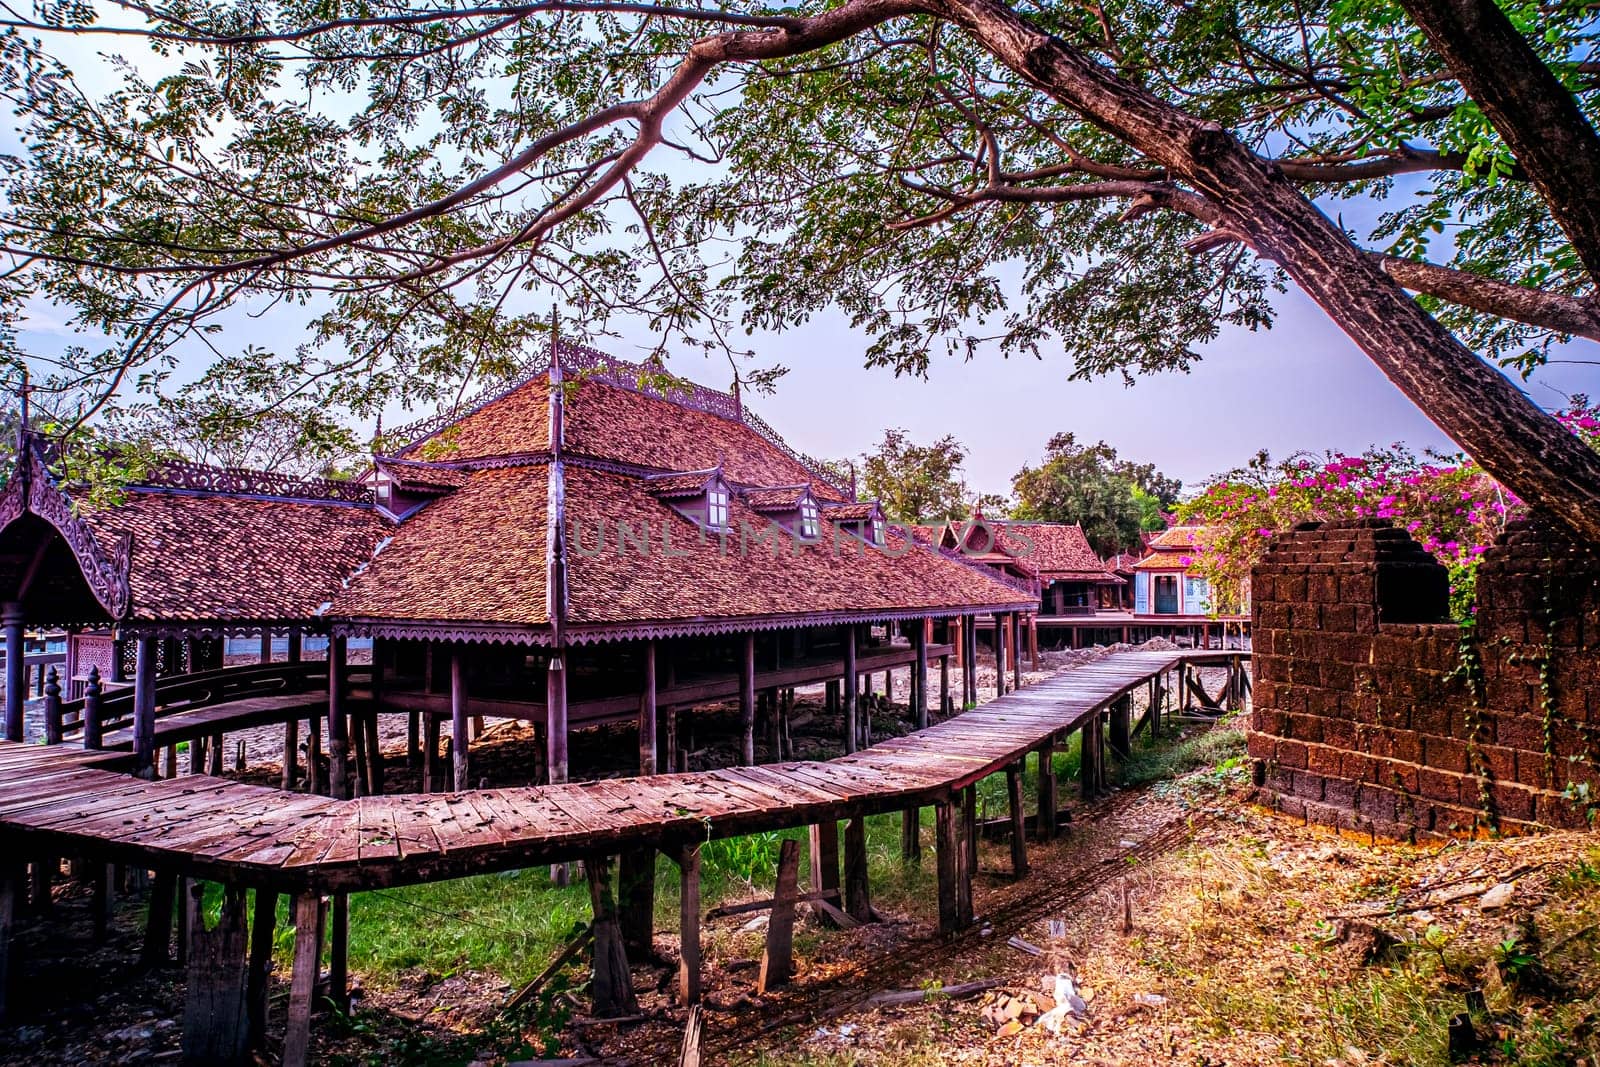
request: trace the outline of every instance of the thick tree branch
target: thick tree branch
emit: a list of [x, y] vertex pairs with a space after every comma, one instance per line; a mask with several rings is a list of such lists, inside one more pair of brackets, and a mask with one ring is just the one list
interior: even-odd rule
[[[1503, 375], [1465, 347], [1418, 305], [1270, 162], [1257, 156], [1221, 127], [1191, 115], [1124, 79], [1078, 50], [1032, 26], [999, 0], [943, 0], [952, 18], [1012, 70], [1094, 124], [1136, 148], [1218, 206], [1226, 217], [1223, 228], [1243, 234], [1257, 253], [1280, 264], [1297, 283], [1441, 429], [1519, 496], [1543, 506], [1579, 535], [1600, 542], [1600, 457], [1534, 404]], [[1573, 190], [1587, 196], [1600, 183]]]
[[1448, 67], [1487, 116], [1538, 189], [1596, 285], [1600, 285], [1600, 165], [1600, 139], [1573, 98], [1493, 0], [1400, 0], [1402, 6], [1439, 52]]
[[1593, 299], [1546, 292], [1464, 271], [1425, 262], [1374, 252], [1372, 256], [1387, 274], [1405, 288], [1488, 314], [1565, 334], [1600, 341], [1600, 308]]

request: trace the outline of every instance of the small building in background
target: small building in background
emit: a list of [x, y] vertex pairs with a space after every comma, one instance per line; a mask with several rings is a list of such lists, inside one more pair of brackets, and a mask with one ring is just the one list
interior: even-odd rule
[[1247, 615], [1249, 610], [1247, 585], [1236, 598], [1219, 598], [1209, 579], [1196, 571], [1196, 563], [1209, 544], [1210, 528], [1198, 525], [1182, 525], [1169, 528], [1149, 540], [1146, 555], [1133, 566], [1133, 612], [1136, 618], [1186, 617], [1190, 618]]

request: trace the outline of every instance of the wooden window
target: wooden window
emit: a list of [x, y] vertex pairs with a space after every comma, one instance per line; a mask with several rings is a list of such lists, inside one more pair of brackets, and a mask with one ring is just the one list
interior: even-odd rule
[[722, 530], [727, 529], [729, 521], [729, 496], [727, 488], [719, 483], [709, 487], [707, 493], [707, 524], [711, 529]]
[[810, 540], [820, 536], [820, 519], [818, 506], [813, 498], [807, 497], [800, 502], [800, 533], [802, 538]]
[[885, 543], [885, 527], [882, 518], [873, 518], [871, 524], [871, 539], [873, 544], [882, 547]]

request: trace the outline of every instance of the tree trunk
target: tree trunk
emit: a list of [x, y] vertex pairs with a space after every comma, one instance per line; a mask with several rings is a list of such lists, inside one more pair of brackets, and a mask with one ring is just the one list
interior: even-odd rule
[[1260, 255], [1277, 263], [1433, 422], [1514, 493], [1542, 507], [1581, 537], [1600, 542], [1600, 458], [1436, 322], [1267, 160], [1257, 156], [1219, 126], [1183, 112], [1024, 21], [1000, 0], [945, 0], [950, 14], [1002, 62], [1090, 121], [1134, 147], [1197, 189], [1219, 212], [1212, 225], [1245, 241]]
[[1592, 279], [1600, 285], [1600, 164], [1600, 138], [1582, 113], [1573, 94], [1562, 85], [1494, 0], [1400, 0], [1401, 5], [1437, 50], [1451, 72], [1499, 133], [1543, 198]]

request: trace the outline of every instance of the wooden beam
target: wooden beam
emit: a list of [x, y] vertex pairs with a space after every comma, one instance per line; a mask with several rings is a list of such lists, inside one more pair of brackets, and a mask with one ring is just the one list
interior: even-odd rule
[[858, 721], [859, 691], [856, 657], [856, 628], [848, 625], [842, 628], [841, 638], [843, 645], [843, 672], [841, 689], [844, 701], [845, 741], [847, 754], [855, 752], [859, 746], [859, 725]]
[[611, 881], [612, 858], [602, 852], [586, 856], [584, 864], [589, 887], [592, 910], [593, 979], [591, 986], [594, 1014], [601, 1018], [638, 1015], [638, 1003], [633, 988], [628, 960], [618, 919]]
[[181, 1046], [183, 1063], [228, 1066], [250, 1063], [251, 1031], [247, 985], [247, 932], [245, 918], [245, 889], [233, 886], [225, 887], [219, 921], [215, 928], [207, 931], [201, 906], [204, 888], [199, 881], [191, 881], [184, 905], [189, 911], [190, 937]]
[[1024, 878], [1029, 871], [1026, 848], [1026, 815], [1023, 804], [1022, 765], [1020, 761], [1006, 768], [1006, 775], [1011, 824], [1011, 859], [1014, 878]]
[[345, 669], [346, 639], [338, 635], [329, 637], [328, 652], [328, 730], [329, 782], [332, 795], [335, 799], [350, 799], [353, 793], [349, 776], [349, 724], [346, 704]]
[[568, 777], [567, 673], [565, 667], [565, 651], [556, 648], [551, 653], [547, 669], [546, 732], [548, 781], [552, 784], [565, 783]]
[[864, 817], [857, 815], [847, 820], [844, 838], [844, 870], [846, 913], [858, 922], [865, 923], [873, 921], [874, 916], [870, 901], [867, 846]]
[[639, 775], [644, 776], [657, 774], [657, 647], [655, 641], [646, 641], [643, 647], [643, 675], [638, 724], [639, 758]]
[[699, 845], [688, 845], [680, 848], [677, 859], [680, 870], [680, 962], [678, 972], [678, 995], [680, 1003], [688, 1007], [700, 1003], [701, 991], [700, 907], [700, 877], [701, 861]]
[[619, 921], [625, 949], [643, 959], [654, 955], [653, 926], [655, 895], [655, 871], [656, 853], [653, 848], [626, 851], [620, 857], [618, 881]]
[[272, 890], [256, 889], [251, 924], [246, 993], [251, 1047], [260, 1047], [264, 1040], [268, 1024], [269, 1002], [278, 893]]
[[755, 638], [753, 634], [745, 634], [742, 643], [739, 677], [739, 694], [741, 737], [741, 764], [745, 766], [755, 765], [755, 748], [754, 744], [756, 691], [755, 686]]
[[762, 994], [787, 984], [793, 974], [792, 936], [796, 903], [798, 858], [798, 841], [788, 837], [781, 842], [772, 910], [769, 920], [762, 959], [758, 975], [757, 993]]
[[[838, 894], [840, 886], [838, 827], [836, 821], [829, 820], [809, 826], [809, 886], [813, 892]], [[821, 908], [813, 907], [813, 915], [826, 925], [832, 925]]]
[[462, 792], [470, 789], [469, 745], [469, 720], [466, 671], [466, 648], [459, 642], [451, 645], [450, 671], [453, 778], [454, 790]]
[[283, 1049], [282, 1067], [306, 1067], [309, 1059], [310, 1024], [320, 963], [322, 911], [320, 897], [313, 892], [295, 896], [293, 912], [295, 929], [295, 939], [286, 1027]]

